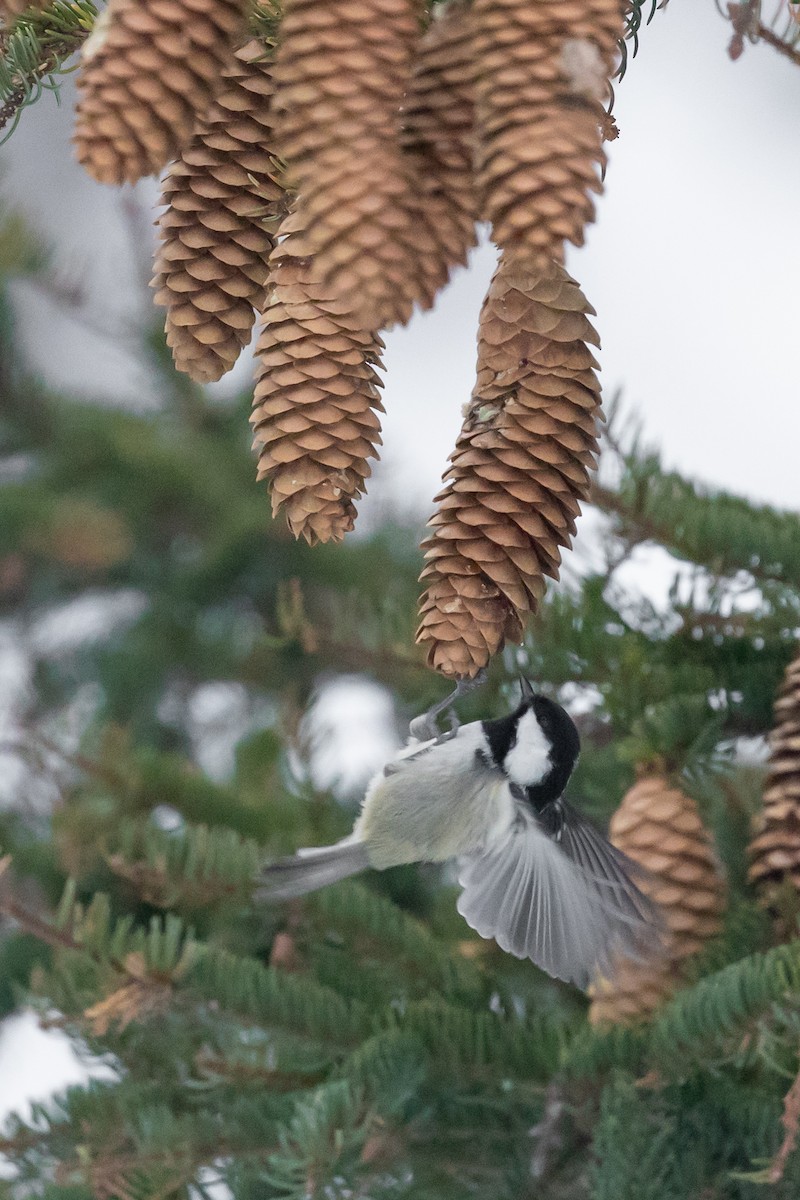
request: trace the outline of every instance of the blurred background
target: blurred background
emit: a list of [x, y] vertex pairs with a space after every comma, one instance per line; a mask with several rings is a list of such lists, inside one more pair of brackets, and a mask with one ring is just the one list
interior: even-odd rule
[[[431, 312], [387, 336], [384, 448], [354, 533], [343, 547], [297, 545], [269, 515], [268, 496], [256, 482], [247, 426], [253, 364], [247, 355], [222, 382], [202, 390], [173, 372], [149, 289], [156, 182], [115, 190], [94, 184], [70, 157], [73, 87], [66, 79], [59, 100], [45, 93], [0, 152], [0, 842], [30, 874], [31, 898], [54, 903], [67, 873], [88, 890], [126, 876], [111, 863], [122, 823], [143, 817], [166, 832], [189, 820], [230, 822], [277, 853], [344, 829], [365, 781], [401, 741], [409, 718], [444, 693], [413, 648], [420, 536], [473, 384], [477, 315], [496, 257], [485, 241]], [[671, 529], [667, 503], [656, 533], [601, 502], [587, 509], [555, 599], [521, 650], [506, 652], [483, 699], [471, 700], [466, 716], [505, 703], [518, 665], [561, 697], [597, 736], [598, 754], [578, 781], [591, 812], [605, 821], [632, 777], [634, 750], [610, 760], [603, 741], [629, 734], [646, 707], [684, 693], [717, 699], [716, 753], [758, 771], [774, 692], [798, 629], [798, 577], [755, 569], [760, 528], [787, 529], [780, 511], [799, 509], [796, 280], [800, 275], [800, 249], [793, 221], [800, 180], [797, 134], [800, 70], [765, 45], [750, 45], [736, 62], [726, 53], [732, 30], [713, 5], [673, 2], [642, 32], [640, 49], [616, 91], [619, 140], [610, 144], [606, 190], [585, 247], [567, 262], [597, 312], [605, 397], [620, 397], [602, 481], [611, 489], [676, 477], [743, 497], [749, 541], [716, 557], [709, 538], [692, 554]], [[16, 986], [45, 953], [31, 938], [5, 936], [0, 954], [0, 1116], [91, 1072], [113, 1077], [115, 1066], [20, 1007]], [[395, 900], [437, 924], [438, 883], [399, 873], [383, 885]], [[606, 644], [578, 650], [578, 616], [628, 647], [615, 659]], [[659, 664], [623, 698], [619, 672]], [[710, 750], [684, 742], [680, 766], [691, 772]], [[111, 798], [122, 779], [127, 800]]]

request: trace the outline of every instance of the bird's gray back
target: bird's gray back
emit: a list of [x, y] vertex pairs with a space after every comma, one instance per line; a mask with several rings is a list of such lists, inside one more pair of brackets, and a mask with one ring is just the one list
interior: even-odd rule
[[[426, 846], [425, 861], [441, 861], [475, 851], [485, 843], [487, 827], [510, 821], [513, 807], [506, 780], [500, 771], [488, 765], [481, 756], [486, 746], [480, 722], [460, 728], [456, 737], [408, 752], [391, 763], [371, 782], [354, 833], [364, 840], [371, 864], [380, 868], [421, 859], [418, 846]], [[408, 838], [408, 831], [413, 831], [413, 841]]]

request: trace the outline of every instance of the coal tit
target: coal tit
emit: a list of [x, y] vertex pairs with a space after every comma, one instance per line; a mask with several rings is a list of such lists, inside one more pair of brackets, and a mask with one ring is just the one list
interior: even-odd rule
[[406, 863], [457, 860], [461, 893], [456, 906], [471, 927], [519, 958], [528, 958], [555, 977], [586, 987], [594, 974], [612, 975], [621, 956], [643, 957], [658, 939], [658, 921], [654, 908], [635, 883], [636, 867], [562, 797], [581, 748], [577, 729], [566, 711], [523, 680], [520, 704], [507, 717], [470, 723], [440, 735], [430, 717], [444, 705], [412, 723], [409, 744], [370, 781], [352, 834], [332, 846], [300, 850], [295, 856], [269, 865], [262, 876], [258, 896], [271, 901], [296, 897], [369, 868], [383, 869]]

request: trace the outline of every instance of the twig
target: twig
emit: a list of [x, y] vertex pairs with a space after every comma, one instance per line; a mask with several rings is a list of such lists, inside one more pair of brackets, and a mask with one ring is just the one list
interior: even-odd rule
[[44, 734], [32, 731], [26, 732], [18, 739], [11, 738], [0, 742], [0, 753], [16, 754], [22, 756], [27, 752], [36, 752], [41, 756], [43, 751], [60, 758], [63, 762], [89, 776], [97, 779], [114, 789], [124, 789], [128, 781], [112, 768], [102, 762], [92, 759], [78, 751], [70, 751], [60, 746]]
[[6, 138], [0, 139], [0, 145], [13, 132], [22, 110], [30, 100], [32, 91], [38, 96], [45, 85], [43, 81], [60, 69], [60, 64], [73, 53], [77, 46], [87, 36], [89, 31], [81, 31], [77, 41], [67, 40], [52, 42], [44, 49], [42, 58], [37, 62], [27, 78], [16, 77], [13, 81], [16, 86], [7, 96], [0, 110], [0, 130], [4, 129], [12, 121], [12, 126]]
[[15, 118], [22, 107], [26, 97], [26, 93], [24, 88], [18, 87], [9, 96], [0, 108], [0, 130], [4, 129], [10, 120]]
[[[55, 948], [75, 950], [86, 952], [86, 947], [82, 945], [66, 930], [58, 928], [32, 911], [15, 899], [6, 880], [0, 886], [0, 914], [17, 922], [23, 930], [45, 943]], [[8, 863], [7, 859], [2, 861], [4, 870]]]
[[763, 41], [774, 48], [779, 53], [797, 65], [800, 65], [800, 47], [792, 44], [784, 40], [774, 33], [766, 24], [760, 23], [757, 30], [758, 39]]

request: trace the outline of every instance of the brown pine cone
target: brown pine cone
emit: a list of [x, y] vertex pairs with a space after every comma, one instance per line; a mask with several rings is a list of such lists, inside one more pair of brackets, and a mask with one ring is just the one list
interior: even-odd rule
[[265, 307], [269, 255], [275, 243], [274, 232], [285, 208], [285, 193], [271, 148], [274, 142], [270, 106], [274, 91], [263, 45], [254, 39], [238, 51], [234, 63], [225, 73], [225, 86], [185, 150], [166, 176], [161, 199], [167, 208], [158, 220], [161, 242], [155, 262], [155, 302], [167, 308], [166, 331], [177, 367], [199, 383], [217, 380], [233, 366], [250, 337], [256, 313]]
[[245, 0], [111, 0], [83, 48], [74, 139], [78, 159], [91, 176], [101, 182], [119, 184], [159, 172], [190, 140], [196, 121], [205, 115], [224, 82], [223, 71], [233, 66], [235, 45], [245, 39]]
[[610, 94], [609, 80], [616, 67], [618, 42], [624, 34], [624, 0], [475, 0], [474, 15], [477, 30], [473, 51], [480, 70], [476, 85], [477, 180], [482, 216], [492, 222], [494, 242], [508, 250], [520, 250], [543, 261], [564, 261], [564, 240], [583, 245], [585, 225], [595, 219], [591, 193], [601, 191], [600, 169], [606, 164], [602, 144], [606, 119], [603, 105]]
[[694, 801], [661, 777], [644, 777], [628, 792], [612, 818], [609, 829], [610, 841], [648, 872], [638, 882], [642, 890], [657, 904], [664, 920], [663, 952], [649, 961], [639, 962], [629, 959], [620, 962], [613, 981], [599, 978], [593, 986], [589, 1017], [592, 1024], [630, 1023], [648, 1018], [677, 990], [685, 976], [688, 961], [703, 948], [709, 939], [720, 932], [725, 903], [725, 882], [710, 834], [704, 826]]
[[296, 218], [289, 218], [281, 233], [291, 233], [273, 252], [271, 294], [257, 348], [259, 364], [251, 421], [259, 454], [258, 478], [270, 481], [273, 515], [283, 508], [292, 533], [312, 544], [340, 540], [355, 525], [355, 501], [363, 494], [370, 471], [367, 459], [378, 457], [376, 447], [381, 444], [379, 413], [384, 410], [379, 397], [382, 341], [377, 334], [364, 330], [345, 302], [331, 297], [328, 287], [318, 281], [315, 262], [306, 256]]
[[409, 318], [415, 299], [429, 306], [434, 298], [426, 264], [436, 249], [427, 221], [422, 221], [411, 157], [404, 156], [400, 145], [400, 109], [408, 87], [419, 22], [410, 0], [327, 0], [323, 6], [313, 0], [289, 0], [283, 20], [274, 76], [278, 86], [279, 134], [292, 181], [299, 192], [296, 210], [315, 258], [315, 268], [329, 291], [358, 313], [363, 328], [378, 329]]
[[588, 495], [590, 469], [595, 465], [600, 404], [595, 358], [586, 343], [599, 344], [587, 314], [594, 313], [574, 280], [555, 263], [545, 275], [503, 256], [487, 295], [480, 317], [477, 384], [438, 500], [439, 508], [430, 523], [434, 531], [424, 543], [426, 564], [421, 577], [428, 589], [422, 601], [418, 641], [429, 643], [428, 664], [448, 676], [474, 676], [507, 639], [520, 640], [526, 615], [536, 610], [545, 588], [545, 576], [558, 577], [562, 547], [569, 547], [581, 501]]
[[462, 0], [453, 0], [435, 8], [430, 26], [420, 42], [403, 111], [402, 146], [415, 163], [419, 186], [420, 209], [436, 241], [436, 266], [430, 265], [433, 291], [437, 291], [447, 280], [451, 267], [466, 264], [468, 251], [476, 242], [477, 201], [473, 175], [474, 139], [474, 67], [472, 59], [473, 26], [471, 8]]
[[800, 656], [787, 667], [774, 708], [774, 722], [770, 737], [770, 760], [763, 796], [763, 809], [754, 822], [754, 834], [749, 847], [750, 864], [749, 877], [755, 884], [762, 905], [772, 911], [779, 936], [786, 938], [797, 936], [797, 919], [800, 912]]

